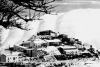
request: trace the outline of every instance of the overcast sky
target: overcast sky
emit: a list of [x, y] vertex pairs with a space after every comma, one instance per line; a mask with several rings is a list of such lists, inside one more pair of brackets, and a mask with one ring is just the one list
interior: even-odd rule
[[[82, 9], [86, 9], [86, 8], [93, 8], [93, 9], [97, 9], [100, 8], [100, 0], [57, 0], [55, 2], [50, 3], [50, 5], [57, 6], [57, 7], [54, 8], [54, 9], [51, 10], [54, 10], [54, 13], [62, 13], [62, 12], [68, 12], [75, 9], [80, 9], [81, 7]], [[34, 14], [34, 11], [31, 11], [31, 16]], [[29, 15], [29, 9], [27, 13]], [[57, 5], [58, 5], [58, 6]]]
[[54, 2], [50, 4], [55, 5], [59, 5], [59, 6], [55, 8], [55, 10], [61, 12], [66, 12], [74, 9], [85, 8], [83, 9], [90, 8], [96, 8], [94, 9], [99, 8], [100, 8], [100, 0], [61, 0], [63, 1], [59, 0], [57, 0]]

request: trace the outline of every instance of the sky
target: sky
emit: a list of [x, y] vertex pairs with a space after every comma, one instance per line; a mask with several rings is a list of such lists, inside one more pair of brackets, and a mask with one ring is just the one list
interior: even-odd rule
[[51, 4], [56, 5], [60, 5], [54, 9], [57, 11], [62, 12], [66, 12], [70, 11], [74, 9], [78, 9], [82, 8], [86, 9], [87, 8], [96, 8], [94, 9], [100, 8], [100, 0], [64, 0], [60, 1], [56, 1]]
[[[75, 9], [80, 9], [81, 8], [85, 9], [90, 8], [99, 9], [100, 7], [100, 0], [57, 0], [54, 2], [50, 3], [50, 5], [56, 6], [58, 6], [51, 10], [54, 10], [54, 13], [59, 13], [68, 12]], [[33, 12], [34, 11], [31, 11], [31, 15]]]

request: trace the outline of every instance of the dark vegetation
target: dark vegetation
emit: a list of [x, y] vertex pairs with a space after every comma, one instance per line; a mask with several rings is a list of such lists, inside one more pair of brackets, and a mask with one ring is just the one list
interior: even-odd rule
[[[37, 19], [39, 20], [39, 17], [41, 14], [49, 14], [53, 11], [50, 9], [52, 9], [57, 6], [53, 6], [48, 3], [50, 3], [56, 1], [54, 0], [0, 0], [0, 25], [4, 27], [4, 28], [8, 28], [12, 26], [14, 26], [18, 28], [23, 29], [22, 26], [21, 28], [22, 23], [17, 23], [16, 20], [21, 19], [25, 21], [27, 23], [29, 21], [31, 21]], [[33, 10], [33, 14], [34, 13], [32, 17], [30, 17], [30, 13], [29, 14], [29, 18], [25, 18], [26, 15], [24, 14], [25, 15], [23, 18], [23, 13], [28, 13], [24, 11], [26, 10], [29, 10], [29, 13], [31, 9], [32, 12]], [[37, 16], [38, 18], [36, 18]], [[16, 18], [18, 19], [15, 19]]]

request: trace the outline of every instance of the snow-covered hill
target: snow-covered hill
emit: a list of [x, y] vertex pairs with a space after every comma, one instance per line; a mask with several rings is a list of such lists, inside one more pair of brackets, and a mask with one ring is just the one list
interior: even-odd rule
[[6, 32], [6, 36], [8, 33], [8, 36], [3, 43], [3, 45], [12, 45], [21, 43], [23, 40], [27, 40], [28, 39], [33, 35], [37, 33], [37, 32], [41, 30], [45, 30], [49, 29], [54, 31], [67, 34], [69, 37], [73, 37], [77, 38], [83, 42], [86, 42], [91, 44], [92, 45], [96, 46], [97, 50], [98, 49], [100, 48], [100, 40], [99, 42], [100, 38], [100, 9], [77, 9], [64, 13], [60, 13], [57, 15], [45, 15], [40, 18], [44, 18], [43, 19], [42, 21], [35, 21], [28, 23], [30, 24], [29, 26], [33, 29], [29, 31], [26, 31], [15, 28], [11, 30], [7, 33]]

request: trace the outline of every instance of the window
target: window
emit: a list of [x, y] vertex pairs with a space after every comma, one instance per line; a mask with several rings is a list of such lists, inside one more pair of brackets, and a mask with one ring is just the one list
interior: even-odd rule
[[15, 60], [15, 57], [13, 57], [13, 60]]
[[7, 61], [9, 62], [9, 56]]
[[11, 60], [11, 57], [10, 58]]

